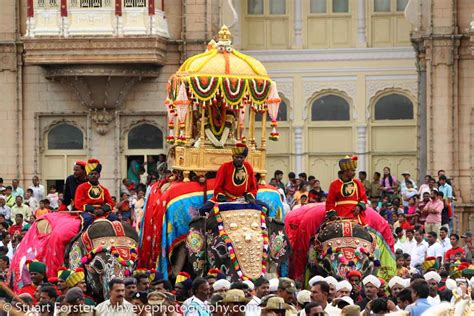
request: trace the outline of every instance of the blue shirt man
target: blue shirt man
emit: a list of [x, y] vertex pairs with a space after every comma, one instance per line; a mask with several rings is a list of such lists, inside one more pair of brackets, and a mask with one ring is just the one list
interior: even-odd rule
[[417, 279], [411, 283], [412, 292], [412, 296], [414, 303], [406, 307], [404, 311], [409, 312], [410, 316], [421, 316], [425, 311], [432, 306], [428, 303], [428, 298], [430, 290], [427, 282], [423, 279]]

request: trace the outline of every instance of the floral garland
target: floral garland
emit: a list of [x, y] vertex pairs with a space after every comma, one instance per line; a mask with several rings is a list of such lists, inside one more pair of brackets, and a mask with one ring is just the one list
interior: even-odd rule
[[[250, 280], [250, 278], [244, 275], [241, 269], [239, 264], [230, 238], [224, 228], [223, 220], [219, 210], [218, 204], [216, 204], [214, 208], [214, 215], [218, 225], [219, 234], [226, 244], [233, 267], [240, 279], [245, 280]], [[266, 223], [266, 214], [262, 210], [260, 219], [261, 221], [261, 227], [263, 240], [262, 263], [262, 275], [266, 274], [267, 268], [269, 244], [269, 240], [267, 228]]]
[[82, 257], [81, 261], [83, 265], [90, 263], [95, 256], [96, 255], [103, 252], [108, 252], [112, 254], [120, 265], [127, 267], [132, 267], [138, 256], [137, 250], [135, 246], [130, 247], [129, 252], [130, 250], [130, 259], [126, 260], [121, 256], [119, 251], [118, 250], [115, 246], [111, 246], [107, 247], [100, 246], [96, 248], [95, 248], [86, 255]]

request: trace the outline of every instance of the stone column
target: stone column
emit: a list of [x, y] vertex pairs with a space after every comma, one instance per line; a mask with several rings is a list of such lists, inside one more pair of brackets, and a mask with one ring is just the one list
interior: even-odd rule
[[360, 125], [358, 126], [357, 127], [357, 152], [356, 152], [358, 156], [358, 170], [360, 171], [364, 171], [368, 172], [367, 165], [367, 158], [366, 160], [367, 152], [367, 148], [366, 150], [367, 142], [367, 125]]
[[303, 36], [302, 27], [303, 23], [302, 14], [302, 0], [295, 0], [294, 3], [294, 39], [293, 43], [295, 48], [302, 48], [303, 46]]
[[417, 61], [416, 63], [418, 75], [418, 138], [417, 147], [418, 151], [417, 164], [418, 175], [417, 180], [418, 183], [423, 183], [424, 177], [427, 173], [427, 167], [428, 157], [427, 144], [428, 140], [427, 135], [427, 114], [426, 91], [426, 71], [425, 48], [422, 39], [413, 41], [417, 54]]
[[301, 126], [297, 126], [294, 130], [295, 140], [294, 145], [295, 143], [295, 173], [297, 174], [301, 172], [303, 172], [303, 127]]
[[365, 0], [358, 0], [358, 6], [357, 25], [358, 47], [367, 47], [366, 34], [366, 29], [365, 4]]

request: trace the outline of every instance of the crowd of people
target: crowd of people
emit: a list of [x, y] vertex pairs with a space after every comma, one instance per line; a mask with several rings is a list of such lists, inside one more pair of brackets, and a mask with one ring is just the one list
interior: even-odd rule
[[[88, 293], [84, 270], [60, 268], [55, 278], [46, 278], [46, 263], [35, 261], [26, 263], [32, 283], [14, 294], [8, 287], [6, 273], [17, 246], [33, 221], [48, 213], [62, 210], [71, 203], [71, 192], [75, 192], [79, 183], [86, 182], [85, 168], [79, 167], [73, 178], [68, 178], [63, 192], [59, 193], [52, 187], [47, 195], [37, 176], [32, 179], [33, 184], [25, 192], [14, 179], [11, 186], [0, 183], [0, 276], [3, 280], [1, 297], [10, 299], [13, 306], [20, 311], [36, 309], [39, 315], [79, 315], [220, 315], [361, 315], [386, 314], [403, 311], [413, 316], [422, 315], [425, 311], [442, 306], [441, 302], [450, 302], [456, 299], [469, 297], [474, 286], [474, 268], [472, 260], [472, 232], [467, 231], [459, 235], [453, 229], [455, 196], [450, 180], [441, 169], [436, 177], [426, 176], [424, 183], [418, 185], [408, 172], [402, 173], [402, 180], [398, 180], [387, 167], [381, 173], [375, 172], [372, 181], [368, 181], [366, 171], [359, 172], [358, 177], [366, 192], [368, 205], [378, 212], [394, 230], [397, 275], [387, 281], [372, 275], [364, 276], [358, 271], [351, 271], [343, 278], [339, 276], [309, 276], [305, 283], [287, 278], [261, 278], [239, 282], [230, 282], [225, 274], [217, 269], [211, 269], [205, 277], [192, 278], [185, 272], [180, 272], [172, 283], [157, 271], [135, 270], [133, 276], [122, 279], [112, 279], [108, 285], [109, 298], [102, 302]], [[120, 220], [139, 227], [142, 219], [146, 193], [155, 182], [168, 176], [170, 171], [147, 170], [147, 178], [123, 179], [118, 202], [114, 197], [112, 213]], [[285, 184], [283, 171], [276, 170], [270, 182], [281, 194], [286, 212], [291, 212], [307, 204], [325, 202], [328, 196], [315, 176], [290, 172]], [[255, 195], [242, 192], [246, 199], [255, 202]], [[96, 162], [94, 171], [101, 174]], [[136, 165], [135, 169], [141, 170], [143, 166]], [[216, 194], [217, 200], [225, 198]], [[235, 163], [228, 168], [237, 168]], [[159, 159], [166, 162], [166, 156]]]

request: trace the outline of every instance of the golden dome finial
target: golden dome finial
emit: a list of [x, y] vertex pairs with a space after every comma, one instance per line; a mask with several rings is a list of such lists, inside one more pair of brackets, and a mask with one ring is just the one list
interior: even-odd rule
[[227, 26], [225, 25], [223, 25], [218, 33], [218, 40], [221, 41], [230, 41], [231, 37], [231, 34]]

